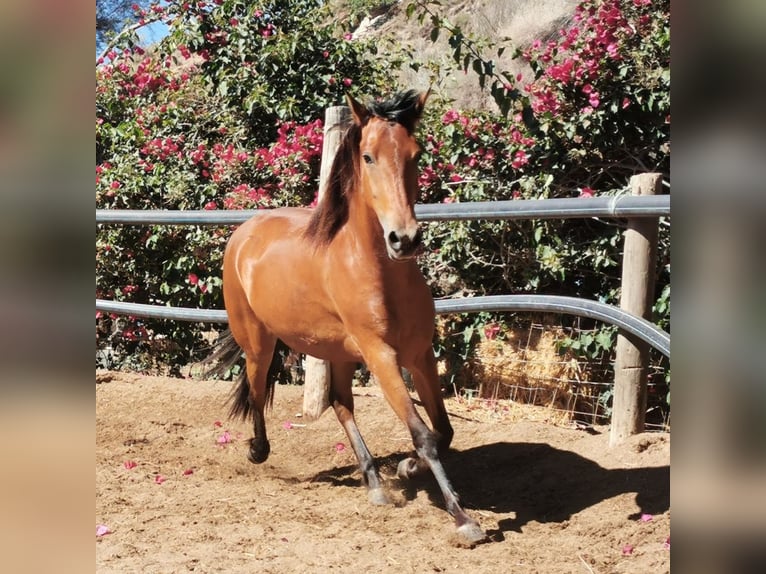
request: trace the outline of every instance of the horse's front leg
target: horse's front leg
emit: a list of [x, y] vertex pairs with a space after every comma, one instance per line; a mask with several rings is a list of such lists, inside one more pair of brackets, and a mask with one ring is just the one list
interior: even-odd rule
[[356, 367], [356, 363], [335, 363], [331, 363], [331, 383], [330, 400], [339, 421], [345, 431], [357, 458], [364, 482], [368, 489], [368, 498], [373, 504], [380, 505], [388, 504], [390, 501], [385, 491], [379, 474], [373, 458], [363, 439], [355, 421], [354, 412], [354, 403], [352, 391], [352, 380]]
[[[379, 381], [385, 397], [396, 413], [409, 429], [417, 455], [431, 471], [437, 482], [444, 497], [447, 510], [455, 519], [458, 535], [470, 544], [485, 540], [486, 536], [477, 522], [464, 511], [459, 502], [459, 497], [452, 487], [439, 457], [440, 435], [428, 428], [416, 410], [403, 381], [396, 353], [392, 348], [382, 344], [368, 350], [365, 356], [368, 366]], [[434, 403], [435, 413], [439, 410], [438, 405]], [[451, 426], [448, 433], [451, 439]], [[447, 431], [446, 426], [441, 429]]]
[[[438, 377], [437, 364], [431, 345], [426, 351], [415, 359], [411, 364], [404, 365], [412, 374], [415, 387], [430, 420], [436, 437], [439, 454], [443, 455], [449, 448], [454, 434], [444, 403]], [[419, 458], [408, 458], [401, 461], [396, 472], [400, 477], [409, 479], [422, 474], [430, 469], [427, 461]]]

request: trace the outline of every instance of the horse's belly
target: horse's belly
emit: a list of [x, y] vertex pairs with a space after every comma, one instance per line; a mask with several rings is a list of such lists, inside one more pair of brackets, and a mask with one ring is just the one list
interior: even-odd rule
[[291, 302], [287, 301], [271, 305], [267, 308], [255, 309], [256, 313], [270, 331], [295, 351], [308, 354], [323, 359], [341, 361], [361, 361], [361, 354], [353, 339], [349, 336], [345, 327], [339, 318], [327, 310], [318, 302], [306, 298]]

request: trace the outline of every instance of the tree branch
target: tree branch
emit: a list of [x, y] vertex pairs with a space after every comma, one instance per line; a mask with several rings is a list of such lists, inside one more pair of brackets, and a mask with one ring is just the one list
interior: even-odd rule
[[105, 48], [97, 58], [97, 66], [99, 61], [103, 61], [106, 56], [116, 45], [123, 37], [135, 31], [140, 28], [161, 20], [164, 14], [159, 14], [149, 19], [145, 19], [141, 22], [137, 22], [124, 28], [109, 42]]

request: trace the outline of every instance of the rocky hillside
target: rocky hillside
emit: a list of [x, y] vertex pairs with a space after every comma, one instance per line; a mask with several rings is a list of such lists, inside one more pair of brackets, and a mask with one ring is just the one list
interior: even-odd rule
[[[432, 24], [429, 18], [419, 22], [417, 9], [409, 19], [405, 11], [411, 0], [383, 0], [379, 3], [339, 0], [339, 13], [358, 23], [354, 32], [355, 37], [374, 36], [381, 39], [381, 49], [385, 51], [388, 41], [401, 45], [423, 64], [417, 72], [406, 67], [402, 73], [402, 85], [423, 88], [430, 86], [442, 96], [453, 100], [458, 108], [492, 108], [493, 104], [490, 94], [481, 92], [475, 74], [465, 74], [451, 59], [452, 52], [443, 33], [435, 43], [431, 39]], [[522, 61], [511, 59], [515, 47], [525, 47], [536, 39], [544, 41], [557, 34], [558, 30], [566, 26], [573, 14], [577, 0], [442, 0], [440, 5], [431, 7], [437, 14], [462, 30], [464, 34], [491, 46], [502, 42], [506, 49], [501, 57], [497, 57], [496, 49], [486, 48], [483, 53], [485, 58], [494, 59], [499, 69], [527, 75], [531, 72]], [[370, 7], [354, 11], [353, 7], [364, 4]]]

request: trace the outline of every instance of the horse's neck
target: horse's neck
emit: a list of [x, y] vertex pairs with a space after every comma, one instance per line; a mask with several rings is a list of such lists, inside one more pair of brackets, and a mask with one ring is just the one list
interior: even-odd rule
[[345, 233], [354, 241], [356, 248], [361, 251], [360, 255], [372, 264], [376, 263], [384, 265], [388, 262], [386, 247], [382, 228], [374, 211], [365, 204], [360, 197], [352, 197], [349, 206], [349, 216], [344, 228]]
[[403, 294], [398, 291], [409, 289], [413, 281], [422, 281], [423, 277], [417, 265], [413, 261], [394, 261], [389, 258], [382, 227], [374, 211], [360, 200], [357, 205], [351, 202], [349, 212], [349, 217], [344, 227], [345, 240], [353, 244], [354, 259], [354, 266], [364, 270], [364, 281], [369, 284], [378, 281], [381, 288], [391, 294], [398, 293], [395, 298]]

